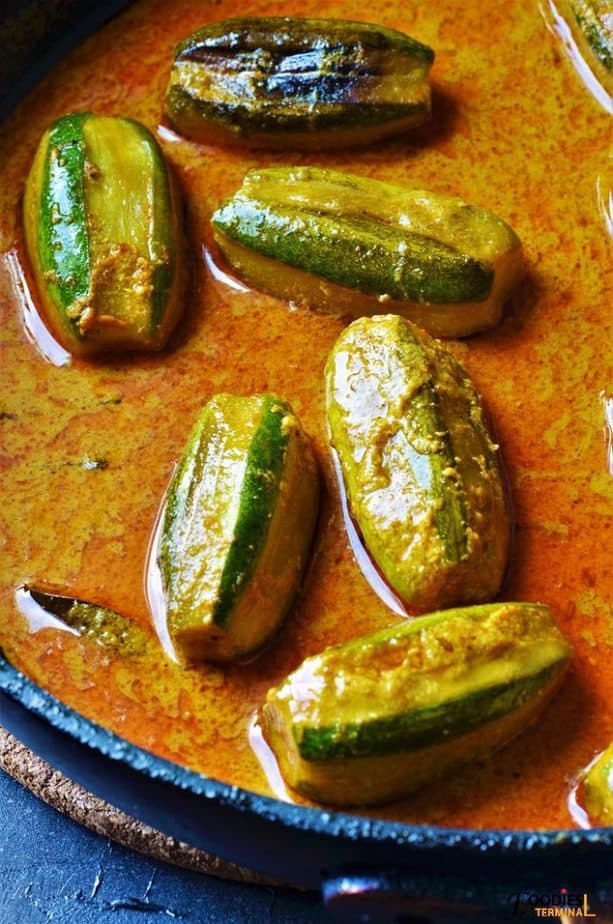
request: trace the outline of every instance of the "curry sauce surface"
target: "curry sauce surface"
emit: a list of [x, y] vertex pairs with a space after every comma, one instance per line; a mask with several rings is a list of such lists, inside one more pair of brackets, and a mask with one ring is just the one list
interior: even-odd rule
[[[406, 32], [436, 49], [432, 122], [395, 142], [327, 155], [230, 151], [188, 143], [159, 125], [173, 44], [207, 21], [238, 15], [365, 16], [361, 4], [322, 2], [192, 4], [191, 0], [143, 0], [80, 46], [26, 99], [4, 127], [0, 141], [0, 283], [2, 521], [0, 528], [0, 645], [16, 665], [66, 703], [142, 747], [216, 778], [266, 794], [272, 790], [247, 738], [250, 719], [270, 688], [311, 653], [398, 620], [366, 582], [349, 545], [325, 430], [322, 375], [326, 357], [347, 319], [299, 308], [229, 283], [211, 241], [210, 214], [253, 167], [312, 163], [451, 194], [494, 211], [513, 226], [523, 241], [528, 273], [502, 326], [484, 335], [449, 345], [473, 376], [492, 413], [509, 480], [515, 519], [514, 553], [502, 598], [547, 602], [575, 647], [575, 660], [563, 688], [539, 724], [483, 764], [469, 766], [406, 801], [377, 811], [381, 817], [468, 827], [566, 827], [572, 823], [566, 804], [569, 782], [613, 737], [613, 621], [611, 606], [611, 475], [608, 470], [604, 407], [613, 392], [610, 251], [601, 203], [607, 186], [609, 118], [585, 89], [533, 2], [464, 6], [460, 17], [452, 0], [404, 4], [372, 0], [368, 19]], [[150, 657], [131, 660], [67, 632], [31, 626], [15, 607], [15, 588], [27, 583], [115, 608], [155, 636], [144, 587], [149, 544], [165, 489], [199, 409], [215, 392], [277, 392], [291, 402], [314, 442], [326, 489], [313, 560], [302, 597], [278, 636], [258, 658], [245, 666], [179, 668], [154, 643]], [[184, 319], [164, 353], [64, 362], [66, 355], [35, 328], [22, 245], [20, 211], [25, 178], [41, 133], [54, 118], [78, 109], [137, 118], [157, 133], [184, 189], [193, 274]]]

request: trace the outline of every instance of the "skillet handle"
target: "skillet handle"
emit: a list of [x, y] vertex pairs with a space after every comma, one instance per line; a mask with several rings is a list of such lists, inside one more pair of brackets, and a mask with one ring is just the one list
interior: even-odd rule
[[613, 880], [607, 876], [607, 884], [588, 882], [586, 876], [572, 876], [556, 873], [522, 876], [522, 881], [499, 881], [474, 868], [461, 878], [445, 875], [416, 875], [402, 871], [364, 872], [334, 876], [323, 883], [322, 892], [324, 903], [332, 919], [340, 924], [491, 924], [517, 920], [537, 921], [536, 905], [549, 908], [579, 907], [604, 924], [613, 920], [609, 915], [613, 910]]
[[[405, 873], [388, 871], [384, 873], [362, 873], [338, 876], [325, 881], [322, 890], [324, 904], [334, 920], [343, 924], [441, 924], [466, 922], [472, 924], [500, 920], [501, 904], [496, 901], [496, 908], [489, 914], [486, 908], [492, 904], [493, 895], [486, 895], [481, 887], [439, 877], [413, 876]], [[514, 905], [507, 900], [506, 909], [512, 913]]]

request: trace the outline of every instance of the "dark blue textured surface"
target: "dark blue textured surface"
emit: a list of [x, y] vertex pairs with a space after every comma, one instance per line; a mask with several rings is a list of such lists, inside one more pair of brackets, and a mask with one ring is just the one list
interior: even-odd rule
[[178, 869], [143, 857], [83, 829], [40, 801], [0, 771], [0, 800], [2, 823], [0, 827], [0, 920], [1, 924], [136, 924], [161, 924], [174, 921], [184, 924], [322, 924], [328, 921], [316, 894], [273, 889], [228, 882]]
[[[57, 62], [56, 61], [133, 0], [98, 0], [94, 3], [89, 0], [57, 0], [50, 4], [45, 0], [0, 0], [0, 45], [2, 52], [0, 63], [0, 123], [7, 117], [14, 107], [25, 95]], [[18, 40], [14, 42], [14, 36], [20, 36]]]

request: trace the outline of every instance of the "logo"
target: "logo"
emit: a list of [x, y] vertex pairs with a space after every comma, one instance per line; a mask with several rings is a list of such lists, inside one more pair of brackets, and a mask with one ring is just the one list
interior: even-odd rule
[[566, 924], [577, 919], [597, 918], [597, 913], [590, 911], [589, 897], [587, 893], [573, 893], [564, 888], [557, 892], [540, 894], [522, 891], [511, 895], [514, 916], [536, 919], [557, 919]]

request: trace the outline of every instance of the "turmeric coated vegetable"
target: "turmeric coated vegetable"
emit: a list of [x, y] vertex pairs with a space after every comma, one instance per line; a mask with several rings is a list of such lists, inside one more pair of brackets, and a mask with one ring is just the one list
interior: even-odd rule
[[419, 324], [435, 336], [459, 337], [492, 327], [500, 320], [504, 304], [522, 272], [521, 243], [512, 229], [495, 215], [447, 195], [405, 187], [327, 169], [308, 167], [284, 167], [249, 171], [238, 191], [221, 205], [211, 217], [216, 241], [234, 270], [255, 287], [306, 306], [355, 315], [392, 311]]
[[198, 419], [169, 490], [158, 555], [167, 602], [169, 633], [180, 654], [188, 660], [230, 660], [247, 654], [261, 646], [278, 627], [297, 594], [308, 557], [318, 510], [318, 474], [311, 448], [289, 403], [271, 394], [246, 398], [230, 395], [218, 395], [210, 400]]
[[336, 19], [262, 18], [235, 18], [209, 24], [181, 42], [176, 50], [166, 101], [167, 112], [174, 126], [185, 136], [207, 144], [244, 145], [273, 148], [326, 149], [373, 142], [404, 131], [425, 121], [430, 115], [430, 87], [427, 75], [435, 55], [430, 48], [402, 33], [373, 24]]
[[358, 319], [343, 331], [333, 348], [326, 367], [326, 406], [332, 446], [338, 455], [349, 506], [367, 548], [389, 584], [410, 607], [421, 612], [456, 604], [488, 601], [499, 591], [509, 551], [510, 524], [497, 459], [497, 448], [487, 430], [481, 400], [466, 371], [444, 347], [419, 328], [396, 315]]
[[435, 613], [356, 639], [306, 659], [278, 688], [270, 690], [260, 716], [263, 732], [277, 758], [285, 780], [292, 788], [318, 801], [340, 805], [368, 805], [399, 798], [441, 776], [459, 764], [481, 758], [519, 733], [538, 716], [558, 685], [572, 651], [544, 605], [524, 603], [500, 603]]
[[27, 181], [24, 202], [24, 228], [29, 259], [48, 322], [59, 339], [74, 353], [89, 354], [118, 349], [157, 350], [164, 346], [183, 309], [185, 261], [178, 192], [159, 145], [146, 128], [133, 120], [78, 113], [62, 117], [43, 134]]

